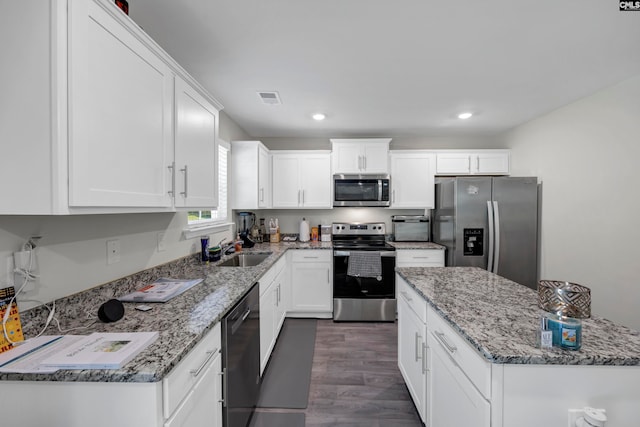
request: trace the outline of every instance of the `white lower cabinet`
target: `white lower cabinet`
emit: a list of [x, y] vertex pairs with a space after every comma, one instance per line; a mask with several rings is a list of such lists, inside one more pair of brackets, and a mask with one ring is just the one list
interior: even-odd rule
[[332, 250], [308, 250], [290, 250], [291, 268], [291, 290], [290, 311], [287, 316], [294, 317], [313, 317], [328, 318], [332, 317], [333, 303], [332, 297], [333, 293], [332, 286]]
[[426, 337], [427, 329], [426, 325], [410, 307], [408, 298], [413, 298], [406, 292], [398, 295], [398, 365], [421, 419], [426, 422], [427, 412], [427, 408], [426, 404], [427, 400], [427, 380], [426, 376], [427, 370], [427, 364]]
[[221, 357], [221, 326], [219, 322], [170, 373], [162, 382], [164, 423], [164, 427], [193, 427], [222, 426]]
[[282, 257], [260, 280], [260, 370], [261, 376], [266, 367], [276, 342], [286, 314], [286, 302], [282, 292], [285, 288], [287, 275], [286, 262], [286, 257]]
[[468, 426], [481, 427], [491, 427], [491, 405], [474, 386], [459, 366], [451, 359], [449, 350], [430, 333], [427, 338], [429, 369], [429, 375], [428, 416], [426, 422], [427, 426], [440, 427]]

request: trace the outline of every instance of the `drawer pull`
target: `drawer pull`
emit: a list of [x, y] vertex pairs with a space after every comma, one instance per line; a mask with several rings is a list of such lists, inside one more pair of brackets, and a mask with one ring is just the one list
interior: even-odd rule
[[416, 363], [419, 359], [420, 361], [421, 354], [420, 356], [419, 347], [420, 349], [419, 341], [421, 338], [420, 336], [416, 331], [415, 336], [415, 341], [414, 345], [415, 351], [415, 359]]
[[451, 354], [455, 353], [457, 351], [457, 347], [455, 345], [451, 344], [448, 342], [444, 333], [438, 331], [434, 331], [434, 333], [438, 339], [446, 348]]
[[198, 377], [202, 370], [206, 367], [209, 362], [215, 355], [218, 351], [217, 349], [214, 350], [206, 352], [207, 357], [205, 359], [203, 363], [196, 369], [191, 370], [190, 372], [194, 377]]

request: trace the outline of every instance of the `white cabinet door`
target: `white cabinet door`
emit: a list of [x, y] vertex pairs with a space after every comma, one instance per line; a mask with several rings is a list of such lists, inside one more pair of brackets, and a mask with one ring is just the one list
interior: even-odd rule
[[269, 359], [275, 343], [274, 328], [276, 320], [276, 299], [274, 282], [267, 286], [267, 289], [260, 298], [260, 374], [262, 375]]
[[329, 153], [315, 153], [311, 151], [303, 152], [298, 151], [294, 153], [273, 153], [272, 158], [272, 181], [273, 185], [272, 198], [272, 207], [277, 208], [331, 208], [331, 178], [330, 157]]
[[427, 345], [429, 349], [429, 389], [434, 391], [428, 395], [428, 416], [426, 424], [432, 426], [467, 426], [490, 427], [491, 404], [486, 400], [449, 356], [442, 344], [429, 334], [427, 340]]
[[270, 165], [270, 158], [269, 151], [264, 146], [260, 145], [258, 148], [258, 202], [257, 204], [259, 208], [269, 208], [271, 204]]
[[503, 175], [501, 174], [508, 175], [510, 172], [510, 156], [508, 152], [503, 151], [494, 152], [492, 153], [488, 152], [476, 154], [476, 165], [475, 169], [476, 173], [480, 174]]
[[388, 163], [389, 143], [375, 143], [373, 144], [364, 144], [363, 149], [364, 152], [363, 157], [363, 172], [370, 174], [382, 174], [390, 172]]
[[221, 383], [220, 379], [221, 367], [221, 357], [219, 353], [212, 362], [204, 369], [206, 370], [202, 377], [190, 392], [175, 412], [164, 424], [165, 427], [222, 427], [222, 410], [220, 402], [221, 398]]
[[301, 158], [299, 169], [300, 184], [302, 193], [301, 207], [310, 208], [332, 208], [331, 191], [331, 167], [330, 156], [327, 154], [319, 154], [317, 155], [311, 155]]
[[434, 208], [434, 197], [435, 155], [417, 151], [409, 152], [392, 152], [391, 156], [391, 185], [392, 193], [391, 208]]
[[332, 149], [333, 174], [384, 174], [388, 173], [388, 158], [389, 146], [391, 139], [375, 138], [370, 139], [331, 139]]
[[299, 161], [297, 157], [290, 155], [283, 155], [274, 153], [272, 159], [273, 205], [274, 208], [297, 208], [300, 204], [301, 197], [298, 178], [298, 167]]
[[288, 298], [289, 292], [288, 279], [289, 275], [286, 266], [280, 272], [276, 278], [274, 285], [276, 286], [276, 292], [275, 296], [276, 300], [275, 329], [274, 334], [276, 340], [284, 322], [288, 308]]
[[437, 161], [436, 170], [438, 174], [471, 174], [471, 156], [467, 153], [444, 153], [442, 154], [437, 154]]
[[346, 143], [342, 144], [333, 143], [333, 173], [356, 174], [361, 173], [362, 169], [361, 167], [362, 161], [362, 148], [360, 144], [350, 144]]
[[231, 141], [231, 166], [230, 170], [232, 185], [232, 208], [244, 210], [266, 208], [271, 207], [271, 159], [269, 151], [260, 141]]
[[291, 311], [299, 313], [332, 313], [332, 293], [331, 263], [330, 259], [331, 255], [331, 251], [318, 250], [296, 250], [292, 252], [291, 291]]
[[404, 296], [400, 295], [398, 298], [398, 365], [403, 377], [422, 420], [426, 421], [426, 388], [427, 384], [426, 375], [426, 327], [412, 310], [408, 306]]
[[217, 154], [216, 131], [218, 112], [205, 98], [178, 76], [175, 77], [175, 156], [175, 203], [177, 207], [212, 209], [216, 207], [218, 202], [217, 179]]
[[168, 168], [173, 158], [172, 147], [172, 126], [173, 74], [163, 61], [94, 1], [69, 1], [69, 23], [70, 27], [69, 60], [69, 205], [80, 207], [171, 207], [171, 172]]
[[510, 172], [510, 154], [509, 150], [485, 150], [469, 152], [445, 152], [437, 154], [436, 167], [436, 173], [443, 175], [463, 175], [472, 174], [495, 175], [508, 175]]

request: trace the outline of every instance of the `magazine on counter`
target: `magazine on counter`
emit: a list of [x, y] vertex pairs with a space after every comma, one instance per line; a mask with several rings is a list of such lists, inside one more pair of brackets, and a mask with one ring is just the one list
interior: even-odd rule
[[203, 279], [186, 280], [167, 278], [161, 278], [155, 282], [145, 286], [131, 293], [118, 297], [118, 300], [125, 302], [166, 302], [184, 292], [199, 283], [203, 281]]
[[62, 369], [120, 369], [157, 339], [160, 333], [156, 332], [133, 332], [111, 333], [94, 333], [84, 337], [71, 345], [42, 361], [42, 365]]

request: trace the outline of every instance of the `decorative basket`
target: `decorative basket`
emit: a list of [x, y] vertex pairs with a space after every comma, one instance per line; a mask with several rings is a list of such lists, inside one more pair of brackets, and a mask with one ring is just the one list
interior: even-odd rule
[[565, 281], [547, 280], [542, 280], [538, 282], [538, 304], [540, 308], [548, 312], [558, 314], [556, 315], [578, 319], [589, 318], [591, 314], [591, 300], [590, 289], [584, 286]]

